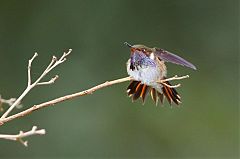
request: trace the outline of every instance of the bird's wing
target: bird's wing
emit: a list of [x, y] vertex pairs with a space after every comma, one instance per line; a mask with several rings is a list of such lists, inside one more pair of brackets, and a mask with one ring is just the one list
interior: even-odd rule
[[193, 69], [196, 70], [196, 68], [193, 64], [178, 56], [165, 50], [158, 48], [156, 48], [156, 50], [155, 55], [161, 59], [159, 60], [167, 61], [165, 62], [170, 62], [176, 64], [188, 67]]

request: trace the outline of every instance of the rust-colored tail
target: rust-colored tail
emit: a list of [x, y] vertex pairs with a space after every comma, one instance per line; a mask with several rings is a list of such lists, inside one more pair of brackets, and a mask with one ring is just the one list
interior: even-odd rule
[[[167, 99], [170, 104], [173, 102], [177, 104], [177, 105], [181, 103], [181, 98], [180, 96], [177, 92], [175, 88], [171, 88], [165, 85], [163, 85], [162, 90], [163, 93]], [[170, 86], [171, 86], [171, 85], [167, 80], [165, 83]]]
[[179, 104], [181, 103], [180, 96], [177, 92], [175, 88], [171, 88], [167, 86], [168, 85], [172, 85], [167, 81], [165, 82], [167, 85], [163, 85], [162, 90], [162, 92], [158, 92], [156, 89], [141, 83], [140, 81], [131, 81], [131, 82], [127, 88], [127, 92], [129, 97], [132, 97], [133, 102], [134, 101], [138, 99], [139, 97], [141, 98], [143, 103], [144, 103], [147, 95], [150, 90], [150, 92], [151, 96], [156, 105], [157, 105], [159, 99], [162, 105], [164, 99], [164, 95], [166, 97], [170, 105], [173, 102], [178, 105]]

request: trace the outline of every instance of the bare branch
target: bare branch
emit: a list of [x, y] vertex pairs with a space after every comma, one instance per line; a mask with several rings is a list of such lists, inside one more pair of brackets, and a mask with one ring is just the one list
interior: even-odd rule
[[184, 78], [189, 78], [189, 75], [187, 75], [179, 77], [176, 75], [173, 77], [169, 78], [158, 81], [158, 83], [160, 83], [170, 88], [176, 88], [181, 86], [181, 84], [174, 85], [170, 85], [164, 82], [176, 80], [186, 79]]
[[37, 126], [33, 126], [31, 130], [26, 132], [20, 131], [19, 134], [13, 135], [4, 134], [0, 134], [0, 139], [4, 139], [9, 140], [18, 141], [23, 144], [23, 145], [27, 147], [28, 146], [28, 142], [23, 140], [23, 138], [30, 136], [37, 135], [42, 135], [46, 134], [46, 133], [45, 129], [43, 129], [37, 130]]
[[57, 59], [54, 55], [53, 58], [54, 60], [55, 58], [55, 63], [46, 69], [43, 74], [46, 73], [50, 72], [50, 71], [58, 65], [66, 61], [66, 56], [67, 58], [68, 54], [69, 56], [72, 51], [72, 49], [69, 49], [67, 53], [65, 51], [63, 54], [58, 61]]
[[55, 56], [53, 56], [51, 61], [48, 66], [45, 70], [44, 72], [46, 72], [46, 71], [50, 69], [48, 68], [51, 68], [53, 66], [54, 62], [58, 61], [57, 60], [57, 57]]
[[132, 78], [130, 77], [127, 77], [123, 78], [111, 81], [107, 81], [103, 83], [86, 90], [79, 92], [68, 95], [66, 95], [62, 97], [57, 98], [50, 101], [45, 102], [37, 105], [35, 105], [23, 111], [5, 118], [0, 119], [0, 125], [2, 125], [5, 123], [18, 118], [23, 117], [27, 115], [36, 110], [41, 109], [45, 107], [52, 106], [58, 103], [68, 100], [78, 97], [91, 94], [97, 90], [110, 86], [116, 84], [132, 80]]
[[29, 91], [37, 85], [45, 85], [54, 83], [58, 76], [56, 76], [49, 81], [47, 82], [40, 82], [44, 76], [45, 76], [54, 68], [65, 61], [67, 56], [72, 52], [72, 49], [68, 49], [70, 50], [66, 53], [64, 52], [61, 58], [58, 61], [57, 59], [54, 55], [49, 65], [47, 67], [35, 82], [31, 83], [31, 66], [32, 62], [38, 55], [36, 52], [33, 57], [29, 60], [28, 67], [28, 83], [27, 87], [20, 96], [8, 109], [1, 117], [0, 119], [3, 119], [7, 117], [8, 115], [25, 96], [29, 93]]
[[[35, 105], [23, 111], [5, 118], [1, 119], [0, 120], [0, 125], [2, 125], [5, 123], [18, 118], [23, 117], [27, 115], [36, 110], [41, 109], [45, 107], [52, 106], [58, 103], [68, 100], [78, 97], [91, 94], [97, 90], [110, 86], [116, 84], [121, 83], [132, 80], [134, 79], [131, 77], [124, 77], [126, 78], [122, 78], [115, 80], [111, 81], [107, 81], [101, 84], [95, 86], [89, 89], [79, 92], [68, 95], [63, 96], [37, 105]], [[169, 87], [175, 88], [180, 86], [180, 84], [172, 86], [169, 85], [165, 83], [164, 82], [172, 80], [178, 80], [190, 77], [188, 75], [180, 77], [176, 76], [163, 80], [162, 79], [159, 83], [163, 84]]]
[[38, 56], [37, 52], [35, 52], [35, 53], [31, 59], [29, 60], [28, 65], [28, 86], [32, 85], [31, 84], [31, 65], [33, 60]]
[[35, 85], [45, 85], [52, 84], [60, 77], [58, 75], [54, 75], [56, 76], [54, 77], [48, 81], [46, 82], [40, 82]]
[[59, 60], [60, 61], [66, 60], [66, 57], [72, 52], [72, 48], [71, 50], [70, 48], [68, 52], [64, 52], [62, 56]]
[[181, 84], [173, 85], [169, 85], [166, 83], [160, 83], [170, 88], [177, 88], [181, 86]]
[[158, 81], [161, 83], [168, 81], [179, 80], [187, 78], [189, 78], [189, 75], [182, 76], [178, 77], [176, 74], [175, 76], [170, 78], [165, 79]]

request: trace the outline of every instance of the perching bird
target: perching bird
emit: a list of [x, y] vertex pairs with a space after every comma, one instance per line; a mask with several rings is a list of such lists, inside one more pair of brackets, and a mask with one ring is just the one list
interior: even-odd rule
[[150, 48], [143, 45], [131, 45], [125, 41], [125, 43], [130, 49], [131, 53], [130, 58], [127, 62], [127, 72], [133, 79], [130, 84], [127, 88], [128, 96], [132, 97], [133, 102], [134, 101], [141, 97], [144, 104], [145, 99], [149, 91], [156, 105], [159, 97], [162, 104], [165, 96], [170, 104], [173, 102], [177, 104], [181, 103], [181, 99], [175, 88], [171, 87], [170, 81], [165, 81], [162, 83], [159, 81], [166, 79], [167, 73], [166, 64], [165, 66], [164, 62], [169, 62], [188, 67], [196, 70], [196, 67], [194, 65], [180, 57], [169, 52], [165, 50], [157, 48]]

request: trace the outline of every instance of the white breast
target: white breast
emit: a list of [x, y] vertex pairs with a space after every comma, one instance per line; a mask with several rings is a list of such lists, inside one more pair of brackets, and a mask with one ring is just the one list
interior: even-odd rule
[[135, 80], [140, 81], [144, 84], [151, 85], [162, 78], [164, 76], [162, 71], [161, 71], [159, 67], [149, 66], [148, 67], [144, 66], [137, 68], [139, 69], [133, 69], [135, 70], [130, 69], [130, 60], [128, 60], [127, 65], [127, 71], [129, 75], [135, 79]]

